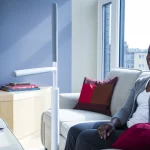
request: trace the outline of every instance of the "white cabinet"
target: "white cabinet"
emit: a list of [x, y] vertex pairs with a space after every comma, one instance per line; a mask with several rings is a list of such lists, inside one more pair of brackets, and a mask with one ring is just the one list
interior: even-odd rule
[[24, 138], [35, 133], [40, 131], [41, 125], [41, 117], [43, 112], [50, 108], [51, 108], [51, 87], [44, 87], [40, 89], [42, 90], [34, 91], [14, 92], [8, 92], [0, 91], [0, 117], [5, 120], [8, 125], [18, 139]]

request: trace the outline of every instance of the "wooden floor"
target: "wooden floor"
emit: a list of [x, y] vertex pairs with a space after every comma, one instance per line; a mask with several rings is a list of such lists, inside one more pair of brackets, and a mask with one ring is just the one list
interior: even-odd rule
[[33, 135], [27, 138], [21, 139], [19, 141], [25, 150], [44, 150], [44, 148], [41, 142], [40, 133], [35, 134], [37, 135]]

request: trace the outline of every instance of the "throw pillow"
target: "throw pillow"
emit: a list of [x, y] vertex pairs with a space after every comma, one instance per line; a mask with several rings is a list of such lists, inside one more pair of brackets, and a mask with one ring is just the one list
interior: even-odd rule
[[80, 96], [77, 105], [73, 108], [75, 109], [86, 110], [90, 111], [97, 112], [111, 116], [110, 108], [111, 98], [116, 84], [118, 80], [118, 77], [115, 77], [115, 78], [102, 81], [95, 81], [91, 79], [85, 77], [84, 80], [80, 94]]
[[141, 124], [137, 124], [128, 129], [123, 133], [120, 136], [112, 146], [114, 148], [126, 150], [149, 150], [150, 148], [150, 124], [148, 123], [139, 123]]

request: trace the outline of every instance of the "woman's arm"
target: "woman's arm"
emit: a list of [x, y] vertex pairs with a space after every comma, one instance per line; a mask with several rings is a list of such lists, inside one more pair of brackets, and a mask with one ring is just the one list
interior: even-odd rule
[[[120, 126], [124, 125], [127, 121], [131, 113], [133, 106], [134, 102], [134, 98], [136, 89], [136, 82], [135, 84], [131, 90], [129, 95], [125, 103], [121, 109], [114, 115], [111, 121], [114, 125], [115, 123], [115, 126], [119, 126], [119, 123], [117, 122], [120, 122]], [[114, 118], [118, 118], [119, 120], [120, 121], [116, 120], [118, 121], [114, 121], [114, 119], [117, 120]]]
[[109, 123], [101, 125], [98, 129], [98, 132], [101, 138], [102, 139], [106, 139], [111, 133], [114, 129], [122, 126], [126, 123], [129, 117], [129, 116], [131, 113], [134, 101], [135, 88], [135, 84], [134, 87], [131, 89], [130, 94], [128, 97], [128, 98], [123, 107], [114, 115]]
[[117, 128], [121, 126], [121, 123], [119, 118], [115, 118], [115, 117], [111, 119], [110, 124], [112, 124], [114, 128]]

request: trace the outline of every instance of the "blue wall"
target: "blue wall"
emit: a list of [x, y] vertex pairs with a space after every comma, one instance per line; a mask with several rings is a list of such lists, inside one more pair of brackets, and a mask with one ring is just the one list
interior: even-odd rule
[[9, 0], [0, 0], [0, 85], [5, 84], [9, 82], [30, 82], [38, 84], [39, 86], [43, 86], [52, 85], [52, 74], [48, 73], [17, 78], [11, 77], [11, 73], [13, 70], [34, 68], [41, 67], [48, 67], [52, 66], [51, 43], [51, 4], [53, 1], [58, 3], [59, 11], [59, 54], [58, 69], [59, 73], [58, 82], [60, 88], [60, 92], [71, 92], [71, 44], [72, 38], [71, 32], [72, 28], [71, 15], [72, 10], [71, 7], [71, 0]]

